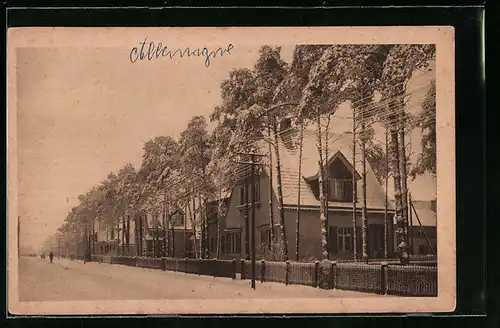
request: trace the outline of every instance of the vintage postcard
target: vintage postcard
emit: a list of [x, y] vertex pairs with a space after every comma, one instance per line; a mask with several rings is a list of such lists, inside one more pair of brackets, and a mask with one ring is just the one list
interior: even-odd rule
[[50, 315], [117, 314], [223, 314], [451, 312], [456, 305], [454, 29], [446, 26], [394, 27], [244, 28], [15, 28], [8, 31], [8, 307], [10, 314]]

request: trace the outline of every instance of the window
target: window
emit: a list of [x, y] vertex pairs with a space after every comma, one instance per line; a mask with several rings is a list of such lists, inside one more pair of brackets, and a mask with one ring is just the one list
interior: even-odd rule
[[240, 195], [239, 200], [239, 205], [244, 205], [246, 203], [247, 191], [247, 185], [242, 185], [238, 188], [240, 189], [239, 194]]
[[284, 131], [290, 129], [292, 125], [292, 122], [290, 118], [284, 118], [286, 119], [281, 120], [280, 125], [280, 131]]
[[271, 231], [269, 227], [262, 227], [260, 230], [260, 243], [263, 245], [268, 245], [270, 240], [271, 235]]
[[[253, 194], [254, 200], [255, 202], [259, 202], [260, 200], [260, 183], [256, 182], [254, 183]], [[253, 200], [250, 200], [250, 204], [251, 202]]]
[[328, 199], [332, 201], [346, 201], [344, 202], [352, 201], [352, 180], [344, 179], [328, 179]]
[[241, 249], [240, 231], [235, 231], [237, 232], [227, 232], [226, 231], [224, 240], [225, 242], [224, 249], [226, 253], [231, 254], [235, 254], [240, 253]]
[[[244, 205], [246, 204], [249, 191], [248, 192], [249, 187], [250, 186], [246, 184], [244, 185], [240, 185], [239, 188], [239, 205]], [[260, 201], [260, 185], [259, 181], [254, 182], [253, 194], [254, 200], [256, 203]], [[252, 200], [253, 199], [248, 199], [248, 203], [251, 204]]]
[[341, 228], [337, 228], [337, 250], [340, 251], [352, 251], [352, 228], [348, 228], [342, 227]]
[[173, 216], [172, 221], [174, 226], [182, 226], [184, 223], [184, 218], [182, 214], [178, 213]]
[[[264, 226], [260, 228], [260, 243], [263, 244], [267, 245], [271, 239], [271, 229], [268, 227], [270, 226]], [[276, 225], [273, 228], [273, 236], [275, 241], [279, 238], [280, 234], [280, 227]]]

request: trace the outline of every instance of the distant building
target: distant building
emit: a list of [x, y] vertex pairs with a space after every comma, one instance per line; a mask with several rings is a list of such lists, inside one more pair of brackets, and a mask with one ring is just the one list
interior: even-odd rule
[[[137, 256], [155, 256], [160, 257], [164, 255], [164, 243], [165, 239], [168, 249], [167, 256], [173, 256], [180, 257], [191, 256], [192, 250], [192, 242], [188, 242], [192, 236], [191, 225], [189, 221], [185, 222], [185, 215], [181, 208], [176, 207], [171, 209], [171, 223], [167, 231], [164, 230], [162, 217], [155, 217], [149, 212], [145, 217], [144, 215], [131, 218], [129, 222], [118, 220], [116, 226], [106, 226], [96, 221], [94, 239], [95, 241], [93, 254], [100, 255], [116, 256], [120, 255]], [[142, 220], [142, 254], [140, 244], [140, 223]], [[185, 251], [185, 239], [188, 240]]]

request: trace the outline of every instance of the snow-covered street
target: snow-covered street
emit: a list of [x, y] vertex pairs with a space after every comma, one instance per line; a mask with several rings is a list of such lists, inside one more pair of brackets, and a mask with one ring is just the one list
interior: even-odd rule
[[20, 301], [74, 301], [97, 300], [124, 300], [197, 299], [266, 298], [298, 298], [341, 297], [378, 297], [378, 295], [347, 291], [333, 290], [326, 290], [305, 286], [288, 286], [278, 283], [257, 283], [255, 291], [251, 289], [249, 280], [233, 280], [229, 278], [217, 278], [180, 273], [116, 265], [92, 263], [84, 263], [80, 261], [60, 260], [54, 259], [54, 263], [50, 264], [48, 259], [42, 260], [38, 258], [21, 258], [19, 264], [19, 293]]

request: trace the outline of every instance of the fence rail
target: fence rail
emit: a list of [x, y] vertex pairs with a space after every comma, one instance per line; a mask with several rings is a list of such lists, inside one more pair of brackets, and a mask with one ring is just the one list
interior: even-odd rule
[[[385, 263], [377, 264], [373, 263], [345, 262], [340, 263], [328, 261], [310, 263], [296, 262], [284, 262], [260, 261], [255, 263], [256, 268], [255, 279], [262, 282], [275, 282], [298, 285], [305, 285], [327, 289], [337, 289], [402, 296], [437, 296], [437, 266], [420, 266], [412, 265], [404, 266]], [[241, 279], [252, 279], [252, 270], [251, 261], [241, 259]]]
[[[193, 274], [214, 276], [215, 277], [224, 277], [236, 279], [236, 274], [237, 268], [235, 260], [200, 259], [195, 259], [187, 258], [181, 259], [165, 257], [167, 258], [136, 257], [92, 255], [91, 257], [91, 261], [113, 264], [117, 264], [145, 268], [181, 272]], [[84, 260], [83, 256], [76, 258], [80, 260]]]
[[[437, 267], [420, 265], [399, 265], [393, 262], [371, 263], [349, 262], [335, 262], [328, 261], [307, 263], [301, 262], [278, 262], [261, 260], [255, 263], [255, 277], [258, 281], [310, 286], [328, 289], [339, 289], [402, 296], [437, 296]], [[91, 260], [105, 263], [116, 264], [163, 270], [218, 277], [236, 278], [237, 266], [235, 260], [162, 258], [92, 255]], [[241, 280], [252, 278], [252, 262], [247, 260], [240, 260]], [[76, 258], [83, 259], [83, 255]]]

